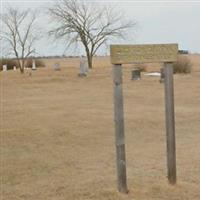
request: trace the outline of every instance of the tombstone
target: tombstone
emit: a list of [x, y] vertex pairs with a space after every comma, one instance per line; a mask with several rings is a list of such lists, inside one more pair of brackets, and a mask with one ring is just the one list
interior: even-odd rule
[[16, 66], [13, 66], [13, 70], [16, 71], [17, 67], [16, 69]]
[[7, 64], [6, 64], [4, 65], [3, 66], [3, 71], [7, 71]]
[[164, 81], [164, 68], [161, 68], [160, 71], [160, 83], [163, 83]]
[[54, 70], [58, 71], [59, 69], [60, 71], [60, 64], [59, 63], [55, 63], [53, 66]]
[[32, 70], [36, 70], [36, 65], [35, 60], [32, 60]]
[[133, 70], [132, 71], [132, 80], [140, 80], [141, 78], [141, 73], [140, 69], [135, 69]]
[[80, 71], [79, 76], [83, 77], [86, 76], [87, 76], [88, 70], [88, 64], [87, 59], [82, 56], [81, 55], [80, 62]]

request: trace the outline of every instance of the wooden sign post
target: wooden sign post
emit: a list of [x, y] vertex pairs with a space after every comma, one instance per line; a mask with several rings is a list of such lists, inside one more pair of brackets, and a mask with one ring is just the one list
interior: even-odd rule
[[167, 149], [167, 161], [168, 177], [169, 183], [174, 184], [176, 183], [176, 154], [175, 135], [175, 128], [174, 109], [174, 96], [173, 77], [173, 63], [164, 63], [164, 72], [165, 92], [165, 113], [166, 129]]
[[128, 190], [127, 187], [125, 148], [124, 119], [123, 103], [122, 82], [122, 64], [136, 63], [155, 62], [163, 62], [165, 66], [164, 68], [165, 90], [165, 99], [166, 121], [167, 152], [167, 159], [168, 179], [170, 184], [176, 184], [176, 162], [175, 139], [174, 100], [173, 93], [173, 70], [172, 63], [177, 60], [178, 48], [178, 44], [154, 44], [150, 45], [111, 45], [110, 52], [111, 58], [111, 62], [113, 65], [114, 94], [114, 113], [116, 145], [116, 157], [117, 169], [118, 191], [126, 194]]
[[127, 188], [126, 173], [126, 168], [125, 149], [124, 129], [124, 115], [123, 102], [122, 83], [122, 68], [121, 64], [117, 64], [113, 66], [114, 82], [114, 111], [115, 131], [115, 137], [116, 153], [117, 159], [116, 157], [117, 170], [118, 188], [119, 192], [126, 193], [128, 192]]

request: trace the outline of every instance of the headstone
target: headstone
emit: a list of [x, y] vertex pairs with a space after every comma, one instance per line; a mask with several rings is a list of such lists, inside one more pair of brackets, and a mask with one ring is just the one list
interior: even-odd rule
[[88, 70], [88, 63], [86, 58], [82, 57], [80, 59], [80, 71], [79, 76], [87, 76]]
[[3, 71], [7, 71], [7, 65], [3, 65]]
[[32, 60], [32, 70], [36, 70], [36, 67], [35, 60]]
[[13, 70], [15, 71], [16, 70], [16, 66], [13, 66]]
[[160, 71], [160, 83], [163, 83], [164, 81], [164, 68], [161, 68]]
[[55, 71], [60, 70], [60, 64], [59, 63], [55, 63], [53, 66], [54, 70], [57, 70]]
[[135, 69], [133, 70], [132, 71], [132, 80], [140, 80], [141, 78], [141, 73], [140, 69]]

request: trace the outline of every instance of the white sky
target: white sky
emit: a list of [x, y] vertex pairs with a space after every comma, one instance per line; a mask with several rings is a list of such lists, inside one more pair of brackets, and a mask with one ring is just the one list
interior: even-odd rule
[[[124, 11], [128, 18], [135, 20], [137, 23], [134, 34], [132, 34], [129, 40], [122, 42], [125, 43], [135, 44], [156, 43], [179, 43], [179, 49], [184, 49], [194, 53], [200, 53], [200, 0], [192, 1], [188, 1], [180, 0], [176, 1], [170, 0], [172, 1], [156, 0], [152, 1], [148, 0], [144, 1], [121, 1], [115, 1], [105, 0], [103, 1], [91, 1], [94, 2], [98, 2], [102, 4], [114, 4], [118, 6], [118, 9]], [[49, 40], [43, 39], [38, 46], [37, 50], [39, 53], [39, 55], [62, 55], [64, 51], [65, 47], [62, 43], [54, 44]], [[40, 8], [48, 6], [54, 1], [42, 1], [38, 0], [32, 1], [25, 0], [23, 1], [15, 0], [11, 1], [7, 0], [1, 0], [1, 10], [8, 4], [10, 4], [21, 8], [25, 8], [30, 7], [35, 8], [39, 7]], [[71, 55], [75, 53], [80, 54], [84, 51], [80, 48], [78, 51], [74, 51], [74, 48], [72, 48], [68, 50], [67, 49], [66, 54]], [[40, 16], [40, 23], [44, 25], [48, 23], [46, 18]], [[107, 50], [103, 48], [99, 50], [99, 54], [105, 54]]]

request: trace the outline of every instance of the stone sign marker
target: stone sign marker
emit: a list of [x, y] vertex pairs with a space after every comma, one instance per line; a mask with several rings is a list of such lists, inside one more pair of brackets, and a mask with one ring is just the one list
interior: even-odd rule
[[123, 94], [122, 87], [122, 64], [136, 63], [153, 62], [164, 62], [164, 72], [165, 94], [165, 120], [166, 124], [167, 150], [167, 163], [168, 177], [169, 183], [174, 184], [176, 183], [176, 158], [175, 135], [174, 105], [173, 82], [173, 62], [177, 61], [178, 49], [178, 44], [150, 44], [148, 45], [111, 45], [110, 50], [111, 62], [113, 65], [114, 99], [114, 110], [115, 132], [116, 158], [117, 168], [117, 172], [118, 188], [119, 192], [126, 193], [128, 192], [127, 186], [126, 167], [125, 143], [124, 124]]

